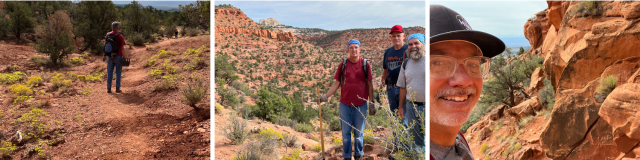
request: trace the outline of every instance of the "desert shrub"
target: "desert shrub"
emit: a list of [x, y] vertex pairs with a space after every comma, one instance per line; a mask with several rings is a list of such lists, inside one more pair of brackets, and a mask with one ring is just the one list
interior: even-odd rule
[[260, 139], [261, 137], [262, 139], [266, 138], [268, 138], [279, 139], [277, 140], [282, 139], [283, 136], [282, 133], [279, 132], [273, 129], [269, 128], [264, 128], [262, 129], [261, 129], [258, 135]]
[[246, 142], [244, 146], [238, 154], [238, 155], [231, 158], [231, 160], [249, 160], [264, 159], [272, 157], [275, 157], [275, 150], [277, 149], [278, 145], [274, 145], [272, 144], [277, 144], [279, 140], [278, 139], [270, 138], [258, 138], [247, 143]]
[[513, 150], [516, 151], [517, 151], [522, 147], [520, 143], [516, 143], [518, 144], [514, 145]]
[[549, 81], [546, 77], [543, 81], [543, 87], [540, 92], [539, 95], [541, 99], [541, 105], [550, 109], [552, 109], [555, 103], [554, 90], [553, 86], [551, 84], [550, 79]]
[[286, 147], [294, 147], [295, 144], [298, 138], [297, 136], [291, 134], [283, 133], [282, 135], [282, 139]]
[[503, 125], [503, 121], [501, 120], [499, 120], [492, 131], [496, 131], [500, 129]]
[[304, 123], [300, 123], [295, 126], [294, 127], [295, 130], [299, 132], [307, 133], [311, 133], [309, 132], [313, 131], [314, 127], [310, 124]]
[[15, 104], [21, 103], [28, 100], [30, 100], [33, 98], [30, 96], [21, 96], [23, 95], [19, 96], [13, 100], [15, 101], [12, 103]]
[[72, 64], [77, 65], [81, 65], [85, 64], [84, 60], [82, 59], [84, 58], [78, 57], [74, 57], [76, 58], [72, 58]]
[[375, 144], [375, 141], [374, 136], [375, 136], [371, 129], [365, 129], [364, 132], [364, 140], [363, 140], [365, 144]]
[[312, 144], [314, 145], [310, 146], [309, 150], [311, 151], [320, 152], [322, 150], [322, 146], [319, 144]]
[[534, 116], [530, 116], [532, 115], [525, 117], [521, 119], [518, 123], [518, 126], [522, 128], [523, 127], [527, 125], [527, 124], [533, 120]]
[[201, 81], [203, 80], [197, 80], [193, 82], [188, 84], [183, 90], [184, 102], [188, 105], [193, 107], [204, 98], [209, 88], [206, 84]]
[[289, 117], [292, 112], [292, 103], [289, 97], [285, 97], [281, 96], [283, 94], [277, 94], [279, 90], [274, 90], [274, 92], [269, 91], [266, 87], [262, 87], [258, 92], [258, 98], [257, 102], [258, 110], [254, 110], [254, 116], [271, 121], [276, 120], [273, 118], [280, 116]]
[[300, 154], [304, 151], [301, 149], [297, 148], [293, 150], [292, 153], [287, 156], [283, 157], [282, 160], [304, 160], [304, 158], [300, 157]]
[[602, 7], [600, 6], [598, 1], [584, 1], [580, 3], [578, 8], [578, 12], [582, 14], [582, 16], [597, 16], [601, 14], [602, 12]]
[[544, 109], [536, 113], [538, 115], [542, 115], [544, 119], [546, 119], [550, 118], [551, 114], [551, 111], [547, 109]]
[[335, 137], [335, 139], [333, 141], [333, 145], [337, 147], [335, 148], [341, 148], [343, 144], [343, 142], [339, 137]]
[[77, 78], [78, 79], [81, 81], [86, 82], [86, 76], [84, 75], [78, 75]]
[[21, 115], [18, 119], [14, 120], [14, 123], [17, 123], [23, 125], [26, 129], [26, 135], [27, 139], [33, 138], [37, 138], [37, 139], [41, 137], [49, 131], [49, 124], [43, 123], [45, 122], [40, 119], [44, 117], [49, 117], [48, 113], [43, 111], [42, 110], [37, 108], [33, 108], [28, 112]]
[[484, 160], [491, 160], [491, 155], [485, 155]]
[[150, 72], [150, 76], [157, 78], [161, 78], [162, 74], [162, 71], [157, 69], [152, 70]]
[[200, 30], [195, 28], [186, 28], [184, 32], [186, 32], [186, 35], [189, 36], [193, 37], [195, 36], [199, 36], [197, 35], [201, 34]]
[[222, 128], [224, 134], [226, 138], [232, 141], [233, 143], [238, 144], [242, 144], [247, 137], [249, 136], [249, 132], [247, 129], [247, 122], [243, 119], [239, 118], [233, 114], [231, 114], [230, 119], [229, 118], [230, 123]]
[[15, 94], [19, 96], [23, 96], [30, 95], [34, 92], [31, 89], [31, 87], [26, 85], [20, 84], [14, 84], [10, 86], [10, 90]]
[[9, 158], [9, 160], [12, 154], [13, 156], [13, 152], [18, 148], [10, 142], [2, 140], [0, 140], [0, 158]]
[[216, 115], [217, 114], [222, 113], [222, 112], [224, 109], [224, 107], [218, 103], [216, 103], [215, 110]]
[[278, 125], [292, 127], [292, 128], [297, 124], [296, 121], [290, 119], [282, 116], [280, 116], [275, 118], [275, 123]]
[[52, 77], [51, 77], [50, 81], [55, 89], [64, 89], [71, 86], [72, 82], [73, 81], [64, 79], [64, 74], [56, 73], [56, 75]]
[[330, 131], [340, 131], [341, 129], [340, 119], [339, 118], [335, 118], [330, 121], [329, 122], [329, 127]]
[[43, 84], [43, 79], [39, 76], [31, 76], [28, 81], [27, 84], [33, 86], [38, 86]]
[[206, 59], [198, 57], [194, 57], [196, 58], [193, 58], [189, 64], [190, 65], [195, 69], [197, 70], [205, 67], [209, 65], [206, 63]]
[[486, 154], [489, 152], [489, 148], [488, 143], [487, 145], [486, 143], [482, 145], [480, 149], [481, 153]]
[[180, 77], [175, 75], [168, 75], [166, 76], [162, 76], [162, 81], [154, 86], [154, 91], [165, 90], [172, 89], [176, 89], [178, 88], [178, 84], [180, 80]]
[[598, 87], [596, 89], [596, 93], [602, 95], [606, 96], [605, 97], [614, 90], [617, 84], [618, 80], [614, 75], [610, 75], [608, 76], [600, 79]]
[[66, 57], [70, 54], [75, 50], [75, 46], [73, 44], [73, 25], [71, 24], [71, 20], [69, 16], [65, 10], [59, 10], [49, 17], [48, 27], [46, 27], [40, 34], [42, 38], [38, 40], [38, 44], [36, 48], [39, 52], [45, 53], [49, 55], [49, 58], [54, 65], [60, 63]]
[[22, 72], [14, 72], [10, 74], [4, 74], [0, 73], [0, 84], [13, 84], [13, 83], [21, 81], [23, 76], [26, 76], [26, 74]]
[[133, 45], [138, 46], [144, 46], [146, 42], [145, 38], [144, 40], [144, 35], [141, 33], [134, 33], [134, 34], [130, 36], [130, 39], [129, 37], [127, 38], [131, 40], [129, 41], [133, 43]]
[[30, 61], [34, 63], [37, 66], [48, 66], [52, 64], [51, 60], [49, 58], [42, 56], [33, 56], [35, 57], [31, 57]]
[[[103, 76], [104, 76], [105, 73], [101, 71], [99, 72], [95, 72], [90, 75], [85, 75], [85, 80], [89, 82], [97, 82], [101, 81]], [[80, 77], [80, 75], [78, 75], [78, 80]]]

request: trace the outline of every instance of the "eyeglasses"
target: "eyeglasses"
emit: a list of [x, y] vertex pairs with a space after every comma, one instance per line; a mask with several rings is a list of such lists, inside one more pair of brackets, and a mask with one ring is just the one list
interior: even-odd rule
[[[449, 56], [437, 55], [430, 55], [430, 76], [433, 78], [451, 78], [455, 72], [459, 64], [457, 59]], [[463, 60], [463, 64], [468, 75], [475, 78], [482, 78], [488, 74], [490, 65], [492, 59], [487, 57], [479, 56], [475, 56], [473, 57], [469, 57]]]

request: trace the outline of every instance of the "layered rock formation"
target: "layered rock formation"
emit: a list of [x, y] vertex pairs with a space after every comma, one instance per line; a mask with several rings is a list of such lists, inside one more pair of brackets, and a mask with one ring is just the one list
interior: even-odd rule
[[[550, 79], [556, 91], [555, 96], [556, 102], [550, 118], [544, 130], [540, 136], [541, 145], [547, 157], [555, 159], [608, 159], [618, 157], [639, 158], [640, 156], [629, 151], [634, 150], [640, 141], [640, 133], [634, 114], [640, 110], [640, 104], [632, 96], [638, 97], [638, 83], [633, 75], [638, 72], [640, 64], [634, 56], [638, 56], [640, 27], [636, 20], [640, 15], [640, 2], [617, 2], [595, 2], [596, 5], [590, 8], [589, 2], [548, 2], [549, 9], [545, 10], [547, 21], [541, 20], [528, 21], [525, 25], [525, 32], [533, 47], [535, 53], [544, 55], [544, 72]], [[604, 103], [598, 103], [594, 98], [596, 88], [600, 85], [598, 80], [613, 74], [618, 80], [618, 86], [612, 93], [607, 96]], [[544, 31], [548, 25], [547, 33], [535, 32], [539, 30]], [[593, 8], [596, 12], [587, 12]]]
[[[519, 136], [517, 141], [524, 147], [512, 156], [493, 156], [494, 151], [487, 153], [494, 159], [609, 159], [640, 158], [640, 87], [640, 36], [640, 20], [640, 2], [622, 1], [606, 2], [548, 1], [548, 8], [535, 14], [535, 18], [529, 19], [524, 25], [524, 32], [532, 47], [529, 53], [541, 55], [544, 59], [543, 68], [535, 71], [526, 92], [532, 95], [542, 88], [542, 81], [545, 77], [550, 80], [554, 89], [555, 104], [548, 119], [542, 120], [539, 130], [524, 127], [523, 136]], [[487, 127], [496, 126], [496, 122], [517, 121], [527, 115], [535, 114], [535, 108], [526, 106], [539, 106], [532, 100], [526, 100], [517, 106], [503, 111], [513, 117], [501, 118], [500, 109], [494, 109], [490, 114], [468, 129], [466, 134], [488, 138], [481, 143], [496, 143], [501, 135], [482, 133]], [[617, 84], [611, 93], [596, 93], [598, 87], [603, 87], [599, 80], [612, 75], [618, 79]], [[499, 144], [494, 146], [503, 150], [507, 148]], [[508, 136], [514, 132], [501, 130]], [[597, 101], [595, 97], [603, 98]]]
[[285, 41], [287, 42], [296, 41], [296, 39], [292, 32], [285, 32], [278, 30], [271, 30], [249, 29], [242, 28], [228, 27], [221, 27], [215, 26], [216, 33], [222, 33], [243, 34], [250, 34], [259, 37], [267, 38], [277, 40]]
[[295, 36], [290, 32], [285, 32], [278, 30], [263, 30], [260, 25], [254, 22], [247, 17], [242, 11], [238, 10], [215, 9], [216, 19], [216, 24], [215, 29], [217, 34], [222, 33], [245, 34], [251, 34], [260, 37], [289, 42], [296, 41]]

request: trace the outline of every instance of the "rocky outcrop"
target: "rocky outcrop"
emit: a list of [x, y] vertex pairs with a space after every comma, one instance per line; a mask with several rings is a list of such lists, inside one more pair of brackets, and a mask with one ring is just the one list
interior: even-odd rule
[[284, 32], [277, 30], [263, 30], [251, 29], [241, 28], [225, 27], [221, 27], [215, 26], [216, 33], [222, 33], [243, 34], [249, 34], [254, 35], [258, 37], [260, 37], [283, 41], [290, 42], [296, 41], [296, 39], [292, 32]]
[[530, 115], [535, 115], [535, 111], [538, 111], [542, 109], [538, 97], [533, 97], [521, 103], [516, 106], [506, 110], [505, 112], [512, 117], [513, 117], [518, 121], [521, 119]]
[[277, 22], [278, 21], [272, 18], [266, 18], [268, 19], [263, 19], [259, 20], [259, 23], [257, 23], [263, 26], [276, 26], [280, 24]]
[[523, 148], [517, 152], [515, 153], [515, 157], [513, 157], [517, 160], [522, 160], [539, 159], [539, 157], [544, 156], [543, 153], [542, 148], [538, 145], [531, 145]]
[[619, 86], [611, 92], [607, 98], [603, 103], [598, 113], [605, 121], [609, 123], [614, 130], [620, 131], [628, 137], [633, 139], [640, 140], [640, 84], [636, 83], [630, 83]]
[[244, 17], [246, 17], [246, 16], [242, 11], [236, 10], [219, 9], [215, 9], [215, 14], [228, 15]]
[[493, 121], [497, 120], [503, 117], [504, 116], [504, 112], [506, 108], [506, 106], [504, 105], [500, 105], [496, 107], [489, 113], [489, 119]]
[[544, 10], [546, 11], [541, 11], [537, 13], [536, 13], [534, 18], [530, 19], [525, 23], [524, 30], [525, 36], [529, 41], [532, 48], [536, 48], [540, 47], [544, 40], [544, 36], [542, 35], [546, 35], [549, 28], [548, 18], [546, 17], [548, 10]]

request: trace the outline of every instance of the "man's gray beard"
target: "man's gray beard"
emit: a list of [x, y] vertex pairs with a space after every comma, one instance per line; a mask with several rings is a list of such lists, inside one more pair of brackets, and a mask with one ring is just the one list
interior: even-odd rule
[[409, 56], [411, 59], [418, 60], [424, 55], [425, 51], [424, 47], [421, 47], [421, 48], [416, 51], [417, 50], [413, 50], [409, 52]]

